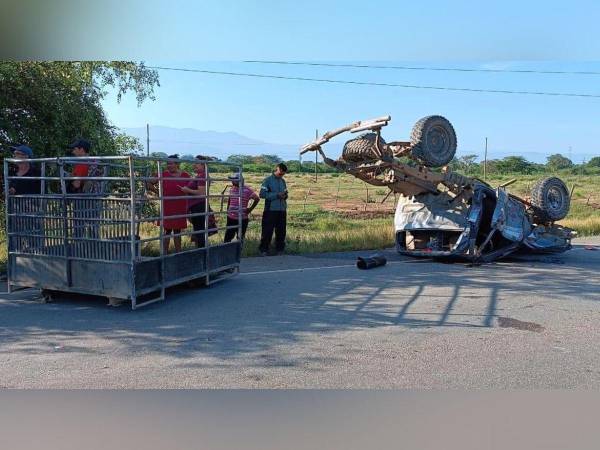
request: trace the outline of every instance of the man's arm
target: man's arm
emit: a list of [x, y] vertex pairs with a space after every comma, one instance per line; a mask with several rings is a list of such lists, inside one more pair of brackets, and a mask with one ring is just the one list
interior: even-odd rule
[[184, 186], [180, 188], [183, 192], [190, 195], [199, 196], [205, 196], [206, 194], [206, 190], [205, 185], [201, 184], [198, 184], [198, 188], [197, 189], [193, 189], [188, 186]]
[[277, 192], [272, 192], [269, 186], [270, 177], [268, 177], [262, 183], [259, 196], [267, 200], [275, 200], [279, 197]]
[[250, 198], [250, 202], [248, 207], [247, 208], [247, 214], [249, 214], [253, 211], [260, 201], [260, 197], [254, 192], [252, 192], [252, 194]]
[[[153, 194], [159, 195], [158, 194], [158, 190], [159, 192], [158, 185], [159, 180], [146, 180], [146, 189]], [[154, 173], [153, 173], [151, 178], [158, 177], [158, 174]]]

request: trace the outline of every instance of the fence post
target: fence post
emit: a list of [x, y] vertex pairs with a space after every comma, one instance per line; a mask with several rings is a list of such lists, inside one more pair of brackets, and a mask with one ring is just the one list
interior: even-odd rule
[[7, 282], [7, 291], [10, 295], [11, 291], [11, 277], [10, 279], [11, 271], [11, 260], [10, 256], [11, 248], [11, 241], [10, 234], [12, 230], [10, 224], [10, 218], [9, 213], [11, 212], [9, 196], [9, 169], [8, 162], [4, 158], [3, 165], [4, 188], [5, 214], [5, 228], [7, 251], [7, 268], [6, 272]]
[[136, 208], [135, 171], [133, 156], [128, 156], [129, 172], [130, 196], [129, 239], [130, 237], [130, 256], [129, 261], [130, 267], [131, 293], [132, 310], [136, 308], [137, 298], [135, 284], [135, 262], [137, 258], [136, 245], [136, 216], [135, 212]]
[[334, 210], [337, 210], [337, 206], [339, 194], [341, 179], [341, 174], [338, 178], [337, 190], [336, 192], [335, 203]]
[[161, 281], [161, 297], [165, 299], [165, 279], [166, 275], [165, 262], [164, 239], [165, 235], [164, 226], [164, 202], [163, 195], [164, 197], [163, 180], [162, 165], [160, 160], [157, 160], [158, 193], [159, 197], [159, 218], [160, 222], [159, 233], [159, 241]]
[[485, 145], [484, 164], [484, 181], [487, 181], [487, 163], [488, 145], [488, 139], [486, 136], [485, 141]]

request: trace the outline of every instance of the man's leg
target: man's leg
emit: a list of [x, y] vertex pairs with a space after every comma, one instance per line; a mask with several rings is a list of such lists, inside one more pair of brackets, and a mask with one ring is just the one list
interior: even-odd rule
[[275, 231], [276, 249], [277, 252], [283, 252], [285, 248], [286, 228], [286, 211], [280, 211], [277, 215], [277, 219], [275, 227]]
[[267, 253], [272, 239], [275, 224], [274, 221], [273, 213], [274, 212], [270, 211], [263, 212], [261, 228], [261, 240], [259, 250], [262, 253]]
[[100, 239], [101, 235], [100, 231], [102, 222], [97, 219], [102, 219], [103, 207], [103, 201], [97, 198], [92, 200], [93, 209], [92, 212], [92, 218], [97, 220], [92, 221], [90, 225], [90, 230], [91, 238], [96, 239]]
[[[194, 216], [189, 219], [192, 224], [194, 232], [194, 239], [196, 243], [197, 248], [201, 248], [205, 247], [205, 239], [206, 237], [204, 232], [206, 228], [205, 223], [206, 218], [203, 214], [202, 216]], [[204, 203], [198, 203], [190, 208], [190, 212], [193, 214], [199, 214], [205, 212]]]
[[[225, 233], [224, 242], [224, 243], [228, 243], [232, 241], [233, 237], [236, 235], [237, 229], [235, 228], [228, 228]], [[233, 226], [237, 226], [239, 222], [235, 219], [233, 219], [228, 216], [226, 226], [228, 227]]]
[[[182, 241], [181, 236], [173, 236], [175, 251], [177, 253], [181, 252], [182, 248]], [[175, 233], [173, 234], [178, 234], [182, 232], [182, 230], [180, 229], [176, 229], [172, 231]]]
[[164, 229], [163, 246], [163, 252], [165, 255], [169, 253], [170, 235], [172, 230], [170, 229]]
[[243, 219], [242, 222], [242, 235], [241, 240], [244, 240], [245, 238], [246, 232], [248, 227], [249, 219]]
[[81, 199], [72, 199], [72, 218], [73, 216], [72, 225], [72, 237], [77, 238], [84, 237], [85, 233], [84, 207]]

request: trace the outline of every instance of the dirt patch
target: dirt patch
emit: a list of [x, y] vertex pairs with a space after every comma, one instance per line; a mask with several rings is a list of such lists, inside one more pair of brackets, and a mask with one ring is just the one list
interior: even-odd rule
[[345, 218], [354, 219], [369, 219], [384, 218], [393, 216], [393, 211], [336, 211], [338, 215], [339, 215]]
[[592, 209], [596, 209], [600, 210], [600, 203], [595, 203], [591, 202], [593, 203], [586, 203], [586, 206], [588, 206], [592, 208]]
[[527, 331], [540, 332], [544, 331], [545, 328], [537, 323], [522, 321], [516, 319], [505, 317], [498, 317], [498, 323], [499, 327], [504, 328], [510, 328]]
[[343, 217], [350, 218], [368, 219], [388, 217], [393, 215], [395, 211], [395, 205], [391, 203], [367, 203], [356, 201], [341, 201], [337, 202], [326, 202], [321, 205], [322, 209], [326, 211], [334, 212]]

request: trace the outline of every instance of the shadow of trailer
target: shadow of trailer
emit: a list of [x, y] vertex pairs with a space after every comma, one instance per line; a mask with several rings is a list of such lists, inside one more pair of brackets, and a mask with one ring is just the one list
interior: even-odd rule
[[[36, 193], [21, 194], [10, 189], [14, 182], [25, 178], [9, 175], [9, 165], [19, 160], [7, 159], [4, 166], [8, 258], [7, 273], [9, 291], [21, 288], [39, 288], [47, 300], [57, 293], [75, 293], [107, 297], [112, 305], [130, 301], [133, 309], [165, 299], [165, 288], [195, 280], [206, 286], [238, 274], [243, 241], [238, 239], [228, 243], [216, 242], [220, 230], [235, 229], [241, 237], [241, 219], [236, 226], [217, 226], [218, 222], [225, 224], [227, 211], [212, 211], [210, 201], [221, 203], [232, 196], [221, 192], [210, 194], [210, 183], [231, 179], [211, 175], [227, 171], [241, 177], [241, 166], [208, 161], [127, 156], [115, 157], [32, 159], [29, 164], [40, 166], [39, 176], [26, 178], [34, 184]], [[161, 242], [189, 236], [193, 246], [170, 254]], [[193, 229], [182, 228], [167, 234], [164, 221], [175, 220], [194, 223]], [[75, 164], [86, 164], [89, 168], [87, 177], [72, 177], [68, 169]], [[168, 173], [167, 164], [192, 168], [197, 173], [194, 179], [182, 172]], [[172, 189], [190, 185], [196, 193], [174, 195]], [[74, 180], [85, 182], [88, 189], [73, 192], [69, 187]], [[220, 214], [225, 220], [211, 220]], [[201, 206], [187, 209], [192, 204]]]

